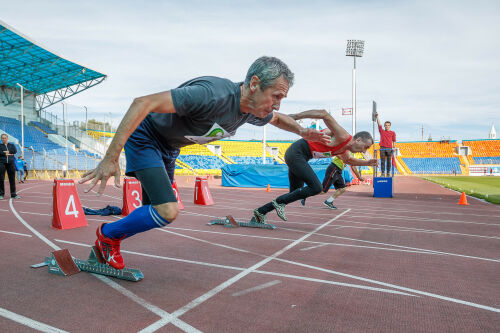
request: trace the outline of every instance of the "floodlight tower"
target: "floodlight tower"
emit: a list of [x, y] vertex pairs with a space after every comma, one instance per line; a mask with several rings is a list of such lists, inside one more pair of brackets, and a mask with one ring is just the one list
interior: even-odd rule
[[362, 57], [364, 50], [364, 40], [347, 40], [346, 56], [352, 56], [354, 63], [352, 74], [352, 135], [355, 135], [356, 131], [356, 57]]

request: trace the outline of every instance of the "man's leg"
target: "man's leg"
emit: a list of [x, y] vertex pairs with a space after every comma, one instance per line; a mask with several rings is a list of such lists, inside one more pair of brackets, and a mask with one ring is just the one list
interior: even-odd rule
[[136, 177], [140, 182], [147, 195], [146, 200], [150, 200], [151, 204], [145, 205], [136, 209], [130, 214], [124, 218], [113, 223], [105, 224], [101, 225], [97, 231], [98, 238], [96, 244], [110, 265], [118, 269], [122, 269], [124, 265], [119, 249], [120, 241], [126, 238], [145, 231], [155, 228], [161, 228], [172, 222], [177, 217], [178, 211], [178, 205], [165, 168], [151, 168], [142, 170], [135, 172]]
[[258, 213], [265, 214], [274, 208], [280, 218], [286, 221], [287, 219], [284, 212], [284, 206], [295, 201], [315, 195], [321, 192], [322, 188], [321, 184], [314, 171], [305, 159], [293, 162], [295, 163], [289, 165], [289, 172], [293, 173], [293, 176], [305, 182], [308, 186], [297, 188], [291, 192], [285, 194], [278, 197], [272, 202], [265, 205], [257, 209]]
[[335, 199], [345, 192], [345, 184], [344, 180], [342, 176], [342, 172], [337, 166], [331, 178], [333, 183], [336, 190], [332, 196], [330, 196], [326, 201], [325, 199], [324, 205], [331, 209], [337, 209], [333, 204], [334, 199]]
[[[264, 216], [275, 208], [272, 202], [268, 202], [268, 203], [254, 210], [254, 214], [258, 221], [263, 223], [264, 221]], [[290, 187], [289, 188], [289, 192], [291, 192], [299, 188], [303, 187], [304, 183], [304, 182], [301, 178], [297, 177], [292, 173], [290, 169], [289, 168], [288, 174]]]
[[392, 150], [387, 150], [386, 153], [387, 154], [386, 165], [387, 175], [389, 175], [391, 174], [392, 160]]
[[5, 173], [6, 171], [5, 164], [0, 162], [0, 195], [3, 199], [4, 193], [5, 195], [4, 188]]
[[381, 172], [381, 176], [384, 176], [385, 172], [385, 162], [386, 156], [385, 152], [387, 151], [381, 149], [380, 152], [380, 162]]
[[138, 208], [126, 217], [113, 223], [105, 224], [102, 228], [103, 235], [113, 239], [121, 239], [129, 237], [137, 233], [146, 231], [154, 228], [163, 227], [172, 222], [177, 215], [178, 209], [173, 208], [178, 205], [165, 168], [151, 168], [142, 170], [135, 171], [136, 176], [147, 195], [146, 201], [143, 197], [143, 202], [151, 201], [151, 203]]
[[15, 166], [13, 163], [9, 163], [7, 166], [7, 172], [9, 180], [10, 185], [10, 189], [11, 197], [16, 197], [16, 191], [15, 172]]

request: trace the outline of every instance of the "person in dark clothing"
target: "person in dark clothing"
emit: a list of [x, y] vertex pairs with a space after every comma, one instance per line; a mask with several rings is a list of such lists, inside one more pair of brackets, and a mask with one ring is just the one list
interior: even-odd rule
[[28, 171], [27, 164], [25, 161], [24, 166], [24, 180], [22, 181], [26, 181], [28, 175]]
[[18, 152], [14, 144], [8, 142], [8, 135], [4, 133], [1, 135], [0, 154], [0, 199], [4, 198], [5, 191], [4, 186], [5, 172], [7, 171], [10, 187], [11, 198], [16, 199], [20, 198], [16, 193], [15, 172], [16, 174], [15, 159], [14, 155]]
[[281, 219], [286, 221], [285, 206], [297, 200], [303, 200], [307, 198], [321, 193], [323, 189], [321, 182], [308, 162], [311, 158], [330, 158], [333, 156], [339, 156], [344, 162], [354, 166], [377, 166], [378, 162], [376, 159], [364, 160], [354, 158], [349, 154], [358, 152], [365, 153], [367, 149], [373, 145], [373, 138], [369, 133], [364, 131], [356, 133], [354, 137], [338, 124], [332, 116], [325, 110], [310, 110], [295, 114], [290, 115], [293, 119], [298, 120], [306, 118], [323, 119], [327, 127], [324, 133], [331, 136], [331, 141], [327, 144], [319, 142], [312, 142], [306, 139], [300, 139], [292, 144], [285, 153], [285, 161], [289, 169], [288, 173], [289, 179], [289, 193], [284, 194], [254, 210], [252, 220], [261, 223], [265, 223], [265, 218], [266, 214], [274, 210]]

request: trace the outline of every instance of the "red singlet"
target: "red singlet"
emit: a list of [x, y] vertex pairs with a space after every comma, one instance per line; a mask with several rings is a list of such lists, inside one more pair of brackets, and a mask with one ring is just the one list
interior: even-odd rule
[[352, 136], [349, 136], [347, 140], [340, 144], [336, 146], [331, 146], [318, 142], [307, 141], [308, 144], [311, 152], [312, 158], [329, 158], [344, 153], [346, 150], [336, 153], [335, 152], [343, 148], [352, 138]]

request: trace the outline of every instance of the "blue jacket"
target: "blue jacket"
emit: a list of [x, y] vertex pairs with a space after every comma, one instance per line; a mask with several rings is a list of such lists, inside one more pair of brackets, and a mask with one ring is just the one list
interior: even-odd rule
[[26, 164], [26, 162], [25, 161], [20, 159], [16, 159], [15, 163], [16, 169], [16, 170], [20, 171], [18, 170], [24, 170], [24, 168]]

